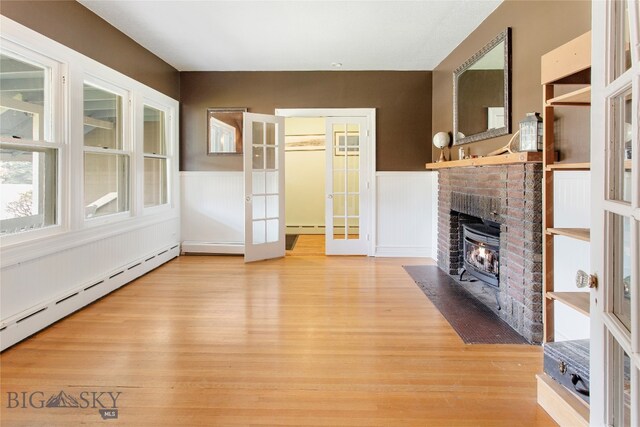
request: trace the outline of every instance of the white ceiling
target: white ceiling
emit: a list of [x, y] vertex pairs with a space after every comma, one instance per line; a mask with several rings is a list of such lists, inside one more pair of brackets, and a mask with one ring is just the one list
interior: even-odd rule
[[296, 0], [284, 1], [204, 1], [78, 0], [85, 6], [180, 71], [238, 71], [331, 70], [333, 63], [342, 63], [342, 70], [432, 70], [493, 11], [503, 0], [339, 1]]

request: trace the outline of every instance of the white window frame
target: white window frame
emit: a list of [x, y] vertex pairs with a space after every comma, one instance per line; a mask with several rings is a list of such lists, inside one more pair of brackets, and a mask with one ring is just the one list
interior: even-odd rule
[[[84, 135], [81, 143], [82, 147], [82, 166], [80, 169], [82, 175], [81, 182], [81, 197], [82, 202], [80, 207], [82, 211], [80, 217], [84, 219], [85, 226], [89, 227], [108, 224], [125, 220], [135, 215], [135, 209], [134, 205], [136, 186], [132, 185], [135, 176], [134, 157], [134, 149], [132, 141], [131, 128], [131, 96], [130, 91], [108, 81], [87, 73], [84, 77], [82, 84], [83, 90], [82, 95], [82, 118], [81, 126], [84, 127], [84, 84], [88, 85], [114, 94], [120, 96], [122, 101], [121, 116], [121, 149], [114, 149], [86, 146], [84, 143]], [[128, 157], [128, 173], [127, 186], [128, 208], [126, 211], [94, 217], [87, 218], [85, 211], [88, 201], [84, 200], [85, 181], [84, 183], [85, 171], [84, 158], [87, 153], [122, 155]]]
[[[44, 147], [58, 149], [56, 195], [57, 224], [44, 228], [0, 236], [0, 267], [3, 268], [38, 258], [161, 222], [179, 219], [178, 136], [178, 101], [76, 51], [26, 27], [0, 14], [0, 48], [18, 54], [25, 59], [33, 58], [51, 61], [56, 68], [51, 70], [51, 104], [52, 118], [50, 132], [52, 141], [44, 143]], [[123, 120], [125, 151], [129, 151], [129, 211], [85, 220], [84, 209], [84, 192], [83, 85], [84, 81], [103, 87], [106, 82], [127, 92], [129, 96], [123, 106]], [[143, 161], [142, 149], [137, 146], [139, 140], [136, 133], [142, 131], [136, 121], [139, 115], [133, 103], [137, 99], [144, 99], [162, 106], [170, 112], [167, 147], [171, 156], [168, 178], [170, 203], [144, 210], [143, 205], [139, 163]], [[9, 138], [3, 138], [2, 143], [24, 145], [24, 139], [17, 143]]]
[[[174, 167], [175, 149], [174, 129], [173, 126], [175, 112], [173, 108], [158, 102], [144, 95], [141, 101], [139, 112], [141, 120], [136, 120], [134, 123], [142, 129], [136, 135], [139, 142], [138, 149], [141, 155], [139, 156], [139, 166], [141, 181], [137, 186], [141, 189], [141, 193], [138, 203], [145, 215], [152, 215], [166, 211], [174, 206], [173, 195], [173, 182], [177, 174], [170, 173]], [[155, 158], [166, 159], [167, 195], [166, 203], [158, 205], [146, 207], [144, 205], [144, 158]], [[144, 107], [149, 107], [164, 112], [165, 151], [164, 155], [149, 154], [144, 151]]]
[[64, 107], [67, 103], [66, 76], [67, 68], [65, 64], [52, 58], [33, 48], [26, 47], [9, 39], [2, 35], [0, 39], [0, 46], [2, 53], [17, 60], [45, 69], [43, 119], [42, 137], [37, 140], [29, 140], [13, 138], [0, 137], [0, 141], [5, 147], [24, 148], [45, 148], [55, 150], [55, 161], [56, 169], [53, 190], [55, 194], [55, 220], [53, 224], [43, 227], [0, 236], [0, 245], [4, 247], [11, 247], [29, 241], [62, 233], [66, 230], [68, 223], [68, 217], [66, 209], [67, 194], [64, 190], [67, 179], [68, 133], [65, 126]]

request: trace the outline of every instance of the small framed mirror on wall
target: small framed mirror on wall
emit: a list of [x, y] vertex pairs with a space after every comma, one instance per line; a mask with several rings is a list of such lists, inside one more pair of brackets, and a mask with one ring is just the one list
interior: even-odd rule
[[247, 108], [209, 108], [207, 111], [207, 154], [213, 155], [216, 154], [241, 154], [243, 151], [243, 142], [242, 138], [243, 126], [243, 113], [247, 112]]
[[466, 144], [511, 133], [511, 29], [507, 28], [455, 70], [453, 74], [454, 98], [454, 140], [453, 145]]

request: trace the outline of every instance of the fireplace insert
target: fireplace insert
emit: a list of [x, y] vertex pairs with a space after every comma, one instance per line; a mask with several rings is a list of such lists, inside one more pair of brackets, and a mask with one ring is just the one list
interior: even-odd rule
[[464, 270], [460, 276], [461, 278], [465, 271], [471, 275], [496, 288], [499, 288], [499, 273], [500, 269], [499, 264], [500, 232], [499, 228], [496, 224], [489, 222], [479, 224], [463, 224], [463, 260]]

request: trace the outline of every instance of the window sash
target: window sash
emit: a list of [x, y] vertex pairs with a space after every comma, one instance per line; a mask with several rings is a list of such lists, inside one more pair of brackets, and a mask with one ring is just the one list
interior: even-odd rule
[[[84, 147], [95, 147], [113, 150], [123, 150], [125, 146], [124, 129], [124, 124], [129, 118], [124, 106], [124, 101], [126, 94], [118, 90], [112, 90], [95, 83], [91, 80], [85, 80], [83, 86], [83, 128], [84, 132], [83, 143]], [[89, 140], [88, 136], [96, 133], [95, 137]], [[89, 94], [91, 94], [92, 99], [88, 99]]]
[[[114, 150], [85, 150], [84, 157], [84, 192], [83, 201], [85, 221], [94, 218], [120, 214], [131, 211], [131, 176], [130, 169], [131, 157], [128, 153]], [[86, 167], [91, 162], [90, 168]]]
[[[1, 143], [0, 148], [0, 155], [4, 164], [2, 182], [0, 186], [3, 202], [3, 207], [0, 213], [3, 217], [0, 221], [0, 235], [16, 235], [23, 232], [55, 226], [59, 224], [58, 199], [58, 177], [60, 148], [49, 145], [21, 144]], [[8, 166], [8, 162], [32, 163], [26, 167], [11, 170]]]
[[[53, 102], [54, 98], [53, 91], [53, 78], [58, 74], [57, 69], [59, 64], [31, 50], [14, 44], [2, 38], [2, 51], [1, 55], [9, 59], [20, 62], [41, 69], [43, 73], [42, 90], [42, 105], [15, 99], [11, 96], [7, 95], [0, 95], [0, 105], [9, 110], [13, 110], [34, 115], [33, 122], [33, 127], [32, 138], [16, 138], [9, 136], [2, 136], [2, 141], [9, 142], [7, 141], [19, 142], [23, 144], [35, 142], [54, 142], [55, 139], [53, 129], [54, 113]], [[1, 73], [11, 74], [7, 70]], [[57, 92], [56, 97], [61, 96]]]
[[143, 169], [143, 180], [142, 202], [145, 210], [154, 209], [161, 206], [169, 205], [170, 187], [169, 183], [171, 158], [170, 151], [170, 115], [169, 110], [166, 106], [158, 105], [145, 99], [142, 104], [142, 142], [141, 147], [143, 152], [141, 165]]
[[[143, 106], [143, 117], [142, 124], [143, 130], [142, 134], [143, 138], [143, 151], [145, 155], [152, 155], [167, 156], [168, 154], [167, 146], [168, 134], [168, 123], [167, 118], [168, 114], [165, 109], [152, 106], [145, 103]], [[146, 121], [147, 117], [152, 114], [158, 114], [158, 121]]]
[[148, 208], [165, 205], [169, 203], [169, 165], [170, 161], [167, 157], [159, 156], [145, 156], [143, 157], [144, 177], [143, 189], [144, 209]]

